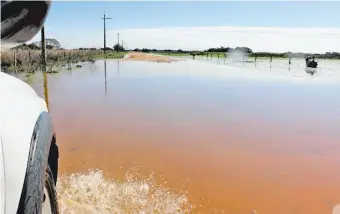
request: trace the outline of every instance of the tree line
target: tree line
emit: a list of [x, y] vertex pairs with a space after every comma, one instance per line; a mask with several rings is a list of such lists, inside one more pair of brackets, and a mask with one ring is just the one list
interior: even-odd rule
[[[246, 53], [251, 57], [263, 57], [286, 58], [290, 58], [288, 57], [297, 58], [303, 58], [307, 56], [311, 56], [316, 58], [325, 59], [340, 59], [340, 52], [313, 53], [307, 53], [299, 52], [295, 53], [291, 52], [278, 53], [266, 52], [253, 52], [252, 48], [246, 47], [238, 47], [234, 48], [221, 46], [216, 48], [210, 48], [203, 51], [195, 50], [190, 50], [175, 49], [177, 50], [169, 49], [159, 49], [137, 48], [132, 51], [139, 52], [149, 53], [151, 52], [156, 53], [158, 52], [170, 54], [193, 55], [193, 54], [198, 55], [203, 55], [209, 53], [220, 53], [222, 54], [227, 52], [240, 51]], [[19, 50], [40, 50], [40, 42], [36, 42], [29, 44], [23, 44], [14, 48], [14, 49]], [[62, 50], [60, 43], [55, 39], [51, 38], [46, 40], [46, 49], [53, 49]], [[110, 51], [114, 51], [121, 52], [126, 51], [124, 47], [120, 44], [116, 44], [111, 48], [106, 46], [106, 50]], [[104, 50], [104, 48], [86, 48], [82, 47], [72, 50], [87, 50], [91, 51], [100, 50]]]

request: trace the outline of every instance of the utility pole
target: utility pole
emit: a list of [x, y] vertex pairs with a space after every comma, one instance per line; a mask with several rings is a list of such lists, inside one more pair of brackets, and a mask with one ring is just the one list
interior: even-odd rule
[[119, 46], [119, 35], [120, 35], [118, 31], [117, 36], [117, 43]]
[[124, 49], [124, 44], [122, 39], [122, 46]]
[[102, 18], [104, 22], [104, 56], [106, 53], [106, 19], [112, 19], [108, 17], [106, 17], [105, 12], [104, 10], [104, 17], [102, 17]]

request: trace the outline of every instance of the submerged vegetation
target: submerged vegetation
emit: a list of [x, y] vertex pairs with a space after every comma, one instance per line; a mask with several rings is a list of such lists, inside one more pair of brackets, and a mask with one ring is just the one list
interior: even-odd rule
[[[63, 67], [67, 67], [67, 69], [71, 69], [72, 65], [73, 64], [81, 62], [93, 62], [97, 59], [105, 58], [105, 56], [101, 50], [47, 50], [47, 72], [53, 73], [59, 71]], [[40, 70], [41, 64], [41, 52], [38, 50], [22, 50], [20, 51], [12, 50], [1, 55], [1, 67], [2, 71], [9, 72], [31, 72], [33, 73]], [[106, 58], [116, 59], [123, 58], [126, 52], [119, 52], [111, 51], [106, 54]]]
[[[97, 49], [93, 48], [89, 49], [84, 48], [69, 50], [58, 48], [56, 50], [53, 46], [49, 45], [46, 51], [46, 58], [47, 72], [51, 73], [55, 73], [59, 71], [62, 67], [67, 67], [68, 70], [72, 69], [72, 64], [83, 62], [93, 62], [97, 59], [108, 58], [114, 59], [123, 58], [126, 53], [125, 51], [119, 52], [109, 48], [106, 52], [105, 56], [102, 49]], [[30, 44], [28, 45], [24, 44], [4, 53], [1, 53], [1, 70], [5, 72], [28, 72], [33, 73], [41, 69], [41, 52], [39, 47], [35, 44]]]

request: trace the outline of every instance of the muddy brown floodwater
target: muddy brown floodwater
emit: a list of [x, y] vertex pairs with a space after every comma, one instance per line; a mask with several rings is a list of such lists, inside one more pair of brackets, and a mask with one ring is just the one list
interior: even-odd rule
[[[48, 100], [60, 149], [60, 173], [70, 173], [90, 169], [101, 169], [110, 178], [123, 179], [127, 169], [138, 165], [143, 173], [154, 172], [166, 179], [165, 185], [173, 189], [187, 191], [190, 203], [197, 206], [193, 213], [223, 212], [236, 214], [240, 213], [277, 214], [324, 214], [331, 213], [334, 206], [340, 202], [340, 134], [339, 130], [340, 110], [340, 88], [338, 83], [303, 75], [301, 70], [279, 72], [237, 68], [212, 63], [198, 62], [189, 60], [167, 64], [147, 62], [107, 60], [109, 61], [98, 61], [94, 64], [84, 64], [82, 68], [50, 75], [46, 81]], [[44, 97], [44, 82], [41, 76], [37, 76], [31, 84], [40, 96]]]

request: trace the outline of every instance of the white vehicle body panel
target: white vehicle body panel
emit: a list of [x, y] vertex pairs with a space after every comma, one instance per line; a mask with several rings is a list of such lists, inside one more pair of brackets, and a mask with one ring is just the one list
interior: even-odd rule
[[4, 169], [3, 152], [2, 146], [1, 131], [0, 134], [0, 205], [1, 213], [4, 213], [5, 209], [5, 194], [6, 194], [5, 190], [5, 186]]
[[1, 188], [1, 195], [5, 190], [5, 197], [1, 196], [1, 200], [5, 199], [5, 213], [16, 213], [20, 199], [26, 171], [29, 152], [31, 139], [35, 124], [40, 114], [48, 111], [44, 100], [38, 96], [30, 86], [24, 82], [10, 75], [0, 72], [0, 135], [2, 147], [4, 172], [4, 181], [0, 182], [5, 184], [5, 189]]

